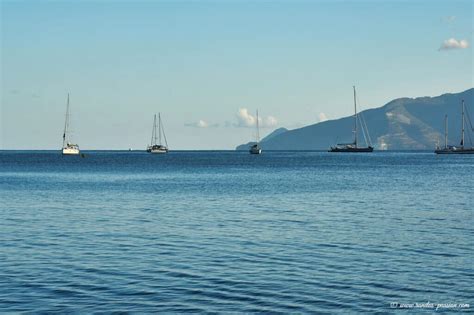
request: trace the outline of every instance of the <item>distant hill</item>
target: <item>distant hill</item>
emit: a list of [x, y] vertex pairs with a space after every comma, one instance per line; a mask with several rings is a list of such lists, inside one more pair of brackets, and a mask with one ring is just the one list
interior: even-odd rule
[[[403, 98], [394, 100], [381, 107], [363, 111], [362, 115], [368, 127], [372, 141], [376, 149], [403, 150], [416, 150], [433, 149], [438, 139], [442, 144], [444, 140], [444, 117], [446, 113], [449, 118], [448, 131], [450, 144], [459, 144], [461, 125], [461, 102], [463, 98], [474, 124], [474, 87], [463, 92], [454, 94], [445, 94], [435, 97]], [[275, 130], [266, 141], [261, 142], [263, 150], [325, 150], [337, 142], [352, 142], [353, 116], [327, 121], [292, 130], [281, 130], [282, 128]], [[237, 146], [237, 150], [248, 149], [249, 144]], [[466, 144], [469, 144], [469, 136], [466, 136]], [[471, 128], [467, 123], [466, 132]], [[470, 137], [474, 139], [474, 135], [470, 131]], [[364, 141], [361, 133], [358, 138]]]

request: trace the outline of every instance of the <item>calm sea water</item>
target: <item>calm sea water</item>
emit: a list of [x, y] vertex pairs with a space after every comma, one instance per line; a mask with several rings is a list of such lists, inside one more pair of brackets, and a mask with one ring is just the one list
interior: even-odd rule
[[3, 152], [0, 156], [0, 305], [1, 311], [70, 312], [130, 311], [137, 312], [336, 312], [391, 312], [390, 303], [469, 303], [474, 310], [474, 215], [474, 156], [437, 156], [431, 153], [332, 154], [324, 152], [266, 152], [260, 156], [251, 156], [245, 152], [173, 152], [160, 156], [139, 152], [87, 152], [85, 157], [63, 157], [57, 152]]

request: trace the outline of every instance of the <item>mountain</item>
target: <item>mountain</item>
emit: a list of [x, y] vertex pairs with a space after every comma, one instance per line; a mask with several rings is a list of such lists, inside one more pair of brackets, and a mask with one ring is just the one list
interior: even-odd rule
[[[281, 127], [283, 128], [280, 128], [276, 129], [265, 137], [260, 141], [261, 144], [279, 135], [288, 131], [290, 131], [288, 129]], [[254, 143], [255, 145], [255, 141], [253, 142], [249, 142], [245, 144], [240, 145], [235, 149], [238, 150], [248, 150]]]
[[[368, 127], [371, 139], [376, 149], [403, 150], [430, 150], [434, 148], [438, 140], [442, 144], [444, 140], [444, 115], [448, 114], [449, 124], [448, 134], [450, 144], [459, 144], [461, 125], [461, 100], [464, 99], [468, 112], [474, 114], [474, 87], [461, 93], [445, 94], [435, 97], [403, 98], [396, 99], [379, 108], [366, 110], [361, 113]], [[293, 130], [280, 131], [275, 135], [276, 129], [266, 141], [261, 141], [262, 150], [325, 150], [337, 142], [352, 142], [353, 115], [335, 120], [326, 121]], [[470, 144], [470, 137], [474, 138], [471, 128], [468, 121], [466, 127], [466, 144]], [[237, 146], [237, 150], [248, 149], [248, 144]], [[359, 133], [358, 138], [363, 142], [363, 136]], [[474, 121], [474, 116], [471, 115], [470, 119]]]

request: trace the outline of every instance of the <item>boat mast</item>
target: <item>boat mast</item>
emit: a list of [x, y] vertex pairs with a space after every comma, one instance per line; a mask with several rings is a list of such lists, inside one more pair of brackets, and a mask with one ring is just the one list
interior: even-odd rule
[[259, 140], [259, 122], [258, 109], [256, 112], [256, 127], [257, 131], [256, 136], [256, 143], [258, 146]]
[[63, 137], [63, 149], [69, 141], [68, 133], [69, 123], [69, 94], [68, 92], [67, 101], [67, 108], [66, 113], [64, 130]]
[[357, 146], [357, 115], [356, 98], [356, 91], [355, 86], [353, 86], [354, 96], [354, 107], [355, 111], [354, 118], [354, 142], [356, 148]]
[[161, 113], [157, 114], [159, 115], [159, 145], [162, 145], [162, 141], [161, 138], [162, 140], [161, 120]]
[[462, 132], [461, 147], [464, 148], [464, 139], [465, 129], [464, 112], [464, 100], [462, 100]]
[[155, 143], [156, 145], [156, 113], [154, 116], [154, 121], [152, 131], [151, 145], [152, 147]]
[[164, 128], [164, 125], [161, 119], [161, 114], [160, 116], [159, 122], [160, 124], [160, 146], [161, 144], [161, 133], [164, 140], [165, 142], [165, 146], [167, 149], [168, 145], [166, 135]]
[[445, 149], [449, 148], [448, 147], [448, 139], [447, 141], [448, 137], [448, 117], [449, 116], [445, 115]]

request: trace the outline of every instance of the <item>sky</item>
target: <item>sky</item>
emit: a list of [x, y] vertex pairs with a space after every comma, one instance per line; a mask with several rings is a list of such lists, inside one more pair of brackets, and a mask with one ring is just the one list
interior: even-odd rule
[[357, 86], [360, 110], [382, 106], [395, 98], [429, 96], [460, 92], [473, 87], [473, 1], [450, 0], [344, 1], [237, 0], [219, 1], [43, 1], [1, 0], [1, 68], [0, 149], [61, 149], [67, 93], [70, 93], [73, 139], [84, 149], [145, 149], [151, 138], [153, 115], [160, 111], [170, 149], [181, 150], [232, 149], [255, 138], [255, 113], [258, 108], [262, 136], [280, 127], [292, 129], [352, 114], [352, 85]]

